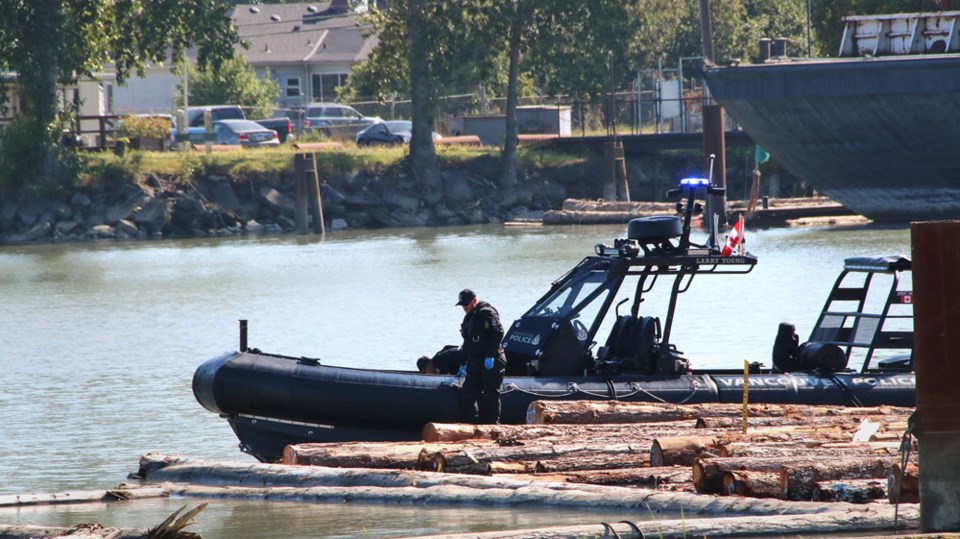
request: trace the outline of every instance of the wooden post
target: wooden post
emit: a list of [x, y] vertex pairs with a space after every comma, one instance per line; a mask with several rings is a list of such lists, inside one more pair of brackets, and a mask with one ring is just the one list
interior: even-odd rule
[[604, 165], [603, 170], [604, 174], [603, 197], [604, 200], [613, 201], [617, 200], [617, 189], [615, 159], [615, 140], [610, 140], [605, 142], [603, 147], [604, 155]]
[[295, 226], [297, 234], [307, 234], [307, 207], [308, 193], [307, 182], [305, 172], [305, 160], [306, 154], [300, 153], [294, 155], [295, 204]]
[[956, 352], [960, 347], [960, 312], [956, 302], [960, 289], [960, 221], [911, 223], [913, 268], [916, 393], [917, 434], [919, 441], [920, 529], [923, 534], [960, 530], [960, 455], [960, 393], [956, 389]]
[[316, 164], [315, 153], [304, 154], [305, 160], [305, 174], [306, 182], [309, 188], [309, 193], [310, 212], [313, 232], [325, 235], [325, 228], [318, 174]]
[[630, 201], [630, 196], [625, 164], [625, 159], [623, 146], [621, 140], [618, 139], [614, 141], [613, 152], [613, 166], [616, 177], [616, 182], [617, 200]]
[[[719, 105], [704, 105], [703, 110], [703, 149], [706, 177], [712, 176], [714, 185], [722, 188], [726, 188], [725, 163], [725, 142], [723, 110]], [[725, 228], [727, 224], [725, 205], [725, 194], [723, 195], [709, 195], [708, 208], [711, 213], [719, 216], [719, 221]], [[710, 155], [716, 155], [713, 164], [713, 171], [709, 170], [710, 164]], [[711, 214], [704, 217], [712, 219]]]

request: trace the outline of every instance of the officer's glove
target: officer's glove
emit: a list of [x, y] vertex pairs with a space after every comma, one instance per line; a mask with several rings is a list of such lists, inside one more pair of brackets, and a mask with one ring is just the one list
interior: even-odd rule
[[492, 357], [486, 357], [484, 361], [484, 367], [488, 370], [492, 370], [494, 367], [494, 358]]
[[466, 376], [466, 366], [465, 364], [461, 364], [457, 373], [457, 377], [462, 377]]

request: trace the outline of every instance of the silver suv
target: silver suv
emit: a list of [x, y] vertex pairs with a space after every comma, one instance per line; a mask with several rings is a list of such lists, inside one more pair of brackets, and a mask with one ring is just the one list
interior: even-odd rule
[[336, 104], [314, 103], [306, 106], [304, 113], [304, 129], [310, 129], [340, 126], [356, 126], [358, 130], [369, 125], [382, 121], [380, 118], [364, 116], [350, 106]]

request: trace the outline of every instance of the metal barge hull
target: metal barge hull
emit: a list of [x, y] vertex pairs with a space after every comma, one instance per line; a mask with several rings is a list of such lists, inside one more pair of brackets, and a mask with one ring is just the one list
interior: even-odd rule
[[704, 77], [714, 97], [756, 142], [794, 174], [808, 181], [814, 188], [855, 212], [878, 222], [896, 223], [960, 218], [960, 153], [954, 149], [960, 117], [960, 54], [929, 55], [770, 63], [705, 69]]

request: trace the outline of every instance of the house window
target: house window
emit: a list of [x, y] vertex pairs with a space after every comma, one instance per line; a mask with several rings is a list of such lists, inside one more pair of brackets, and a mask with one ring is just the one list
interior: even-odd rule
[[286, 79], [286, 97], [298, 97], [301, 95], [300, 86], [300, 81], [299, 77], [291, 77]]
[[347, 83], [348, 73], [329, 73], [325, 74], [313, 74], [312, 79], [313, 101], [322, 101], [333, 102], [336, 98], [336, 88]]

